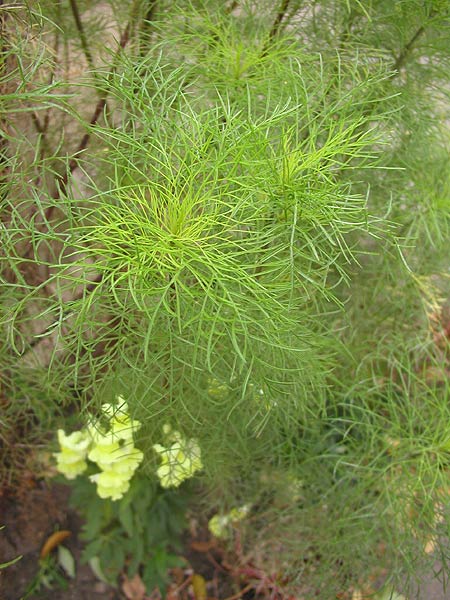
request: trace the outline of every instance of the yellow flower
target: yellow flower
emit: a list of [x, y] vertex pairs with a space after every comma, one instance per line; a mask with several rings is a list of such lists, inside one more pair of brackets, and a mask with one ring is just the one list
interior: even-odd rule
[[134, 431], [136, 431], [141, 427], [141, 423], [137, 420], [131, 419], [128, 413], [128, 406], [123, 400], [122, 396], [118, 396], [119, 405], [116, 409], [112, 404], [102, 404], [102, 412], [109, 417], [109, 429], [112, 436], [119, 440], [121, 439], [127, 441], [132, 440]]
[[96, 462], [100, 468], [104, 470], [109, 468], [116, 460], [117, 456], [120, 451], [120, 443], [112, 441], [112, 438], [109, 434], [104, 436], [98, 436], [95, 440], [95, 444], [91, 451], [89, 452], [88, 457], [92, 462]]
[[108, 420], [108, 424], [102, 423], [102, 420], [92, 419], [84, 431], [77, 431], [67, 436], [63, 430], [58, 430], [58, 437], [62, 452], [55, 454], [58, 470], [69, 479], [73, 479], [87, 468], [86, 458], [98, 465], [102, 472], [93, 475], [89, 478], [97, 484], [97, 492], [101, 498], [120, 499], [130, 486], [130, 481], [143, 458], [143, 453], [134, 447], [133, 440], [133, 432], [141, 426], [140, 422], [130, 418], [127, 405], [121, 396], [118, 396], [118, 408], [111, 404], [104, 404], [101, 409]]
[[130, 486], [130, 479], [125, 479], [118, 473], [112, 470], [107, 470], [100, 473], [90, 476], [90, 480], [97, 484], [97, 493], [102, 499], [111, 498], [113, 501], [118, 500], [127, 492]]
[[64, 431], [65, 430], [59, 429], [57, 433], [58, 433], [58, 440], [62, 450], [69, 450], [74, 452], [82, 456], [86, 456], [90, 442], [89, 436], [83, 431], [76, 431], [67, 436]]
[[212, 533], [214, 537], [219, 538], [226, 539], [229, 535], [228, 528], [230, 524], [230, 520], [228, 515], [223, 515], [217, 514], [210, 519], [208, 523], [208, 530]]
[[113, 443], [106, 445], [97, 445], [88, 455], [89, 460], [96, 462], [99, 467], [103, 470], [108, 470], [112, 468], [118, 472], [134, 472], [139, 465], [143, 458], [143, 453], [132, 445], [127, 445], [121, 446], [117, 443]]
[[67, 436], [63, 429], [58, 429], [58, 439], [61, 450], [59, 453], [54, 453], [57, 463], [57, 469], [68, 479], [73, 479], [85, 471], [87, 467], [86, 458], [89, 448], [91, 442], [90, 437], [86, 432], [80, 431], [76, 431]]
[[57, 462], [57, 470], [65, 476], [68, 480], [74, 479], [86, 470], [87, 464], [85, 460], [79, 459], [73, 460], [73, 456], [69, 455], [63, 452], [54, 454]]
[[97, 482], [97, 492], [100, 497], [105, 498], [110, 497], [113, 501], [121, 498], [125, 492], [129, 489], [130, 481], [143, 458], [143, 453], [134, 447], [132, 443], [121, 445], [117, 442], [113, 441], [113, 437], [110, 433], [102, 436], [97, 436], [97, 442], [94, 448], [89, 452], [88, 456], [89, 460], [96, 462], [103, 472], [90, 477], [91, 481]]
[[174, 432], [170, 437], [174, 442], [167, 448], [159, 444], [153, 446], [154, 450], [160, 455], [161, 461], [161, 466], [157, 469], [156, 473], [159, 477], [161, 486], [165, 488], [178, 487], [183, 481], [192, 477], [195, 473], [203, 468], [201, 460], [201, 451], [196, 439], [184, 439], [179, 432]]
[[116, 472], [122, 474], [131, 478], [143, 459], [143, 452], [134, 447], [123, 446], [120, 451], [111, 467]]
[[247, 516], [251, 509], [251, 505], [247, 504], [240, 507], [234, 508], [227, 514], [216, 514], [209, 520], [208, 525], [209, 530], [215, 537], [225, 539], [229, 537], [229, 526], [242, 520]]

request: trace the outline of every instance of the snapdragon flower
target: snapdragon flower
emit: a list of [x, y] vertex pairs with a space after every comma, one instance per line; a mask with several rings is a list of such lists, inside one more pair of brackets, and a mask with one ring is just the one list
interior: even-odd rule
[[61, 451], [54, 454], [57, 462], [57, 470], [61, 473], [68, 479], [74, 479], [86, 470], [87, 466], [86, 457], [88, 453], [91, 441], [89, 435], [84, 431], [76, 431], [68, 435], [62, 429], [58, 429], [58, 439]]
[[103, 415], [108, 418], [106, 424], [104, 418], [90, 421], [85, 430], [75, 432], [67, 436], [63, 430], [58, 430], [58, 437], [62, 452], [55, 454], [58, 470], [69, 479], [73, 479], [86, 470], [87, 466], [86, 458], [97, 464], [101, 472], [90, 476], [90, 480], [97, 484], [97, 494], [102, 498], [121, 499], [130, 487], [130, 481], [143, 458], [143, 453], [134, 447], [133, 434], [141, 425], [139, 421], [131, 419], [128, 413], [128, 408], [122, 397], [118, 396], [120, 404], [117, 409], [111, 404], [103, 404], [102, 409]]
[[[108, 431], [94, 423], [89, 426], [94, 443], [88, 455], [89, 460], [96, 463], [103, 472], [91, 476], [90, 480], [97, 484], [97, 493], [102, 498], [121, 499], [130, 487], [130, 481], [143, 458], [143, 453], [133, 446], [133, 431], [139, 429], [141, 423], [129, 417], [127, 404], [123, 402], [117, 410], [110, 404], [103, 404], [102, 409], [103, 413], [109, 417]], [[118, 400], [124, 400], [119, 395]]]
[[229, 526], [242, 520], [248, 515], [252, 505], [247, 504], [240, 507], [234, 508], [227, 514], [216, 514], [208, 521], [208, 530], [217, 538], [226, 539], [229, 535]]
[[140, 450], [136, 449], [132, 443], [122, 445], [118, 442], [113, 442], [110, 434], [98, 441], [88, 455], [89, 460], [96, 463], [103, 470], [109, 470], [113, 469], [122, 473], [130, 473], [132, 475], [139, 465], [143, 458], [143, 454]]
[[224, 515], [216, 514], [209, 520], [208, 525], [208, 530], [212, 533], [214, 537], [219, 538], [226, 539], [228, 536], [228, 528], [230, 524], [230, 520], [228, 515]]
[[111, 498], [113, 501], [121, 499], [125, 493], [129, 490], [130, 484], [130, 478], [124, 478], [118, 473], [112, 470], [104, 471], [90, 476], [90, 480], [97, 484], [97, 494], [103, 499]]
[[122, 440], [129, 441], [133, 439], [133, 433], [141, 427], [141, 423], [137, 420], [131, 419], [128, 410], [128, 406], [121, 395], [116, 398], [120, 403], [117, 408], [110, 404], [102, 404], [102, 410], [103, 414], [109, 417], [109, 430], [112, 436], [118, 440]]
[[[153, 449], [160, 455], [161, 460], [161, 464], [156, 473], [159, 478], [161, 486], [165, 488], [177, 487], [184, 481], [192, 477], [196, 472], [201, 470], [203, 466], [201, 459], [201, 450], [196, 440], [183, 438], [179, 432], [176, 431], [170, 434], [169, 440], [173, 442], [170, 446], [166, 447], [159, 444], [153, 445]], [[164, 431], [169, 434], [170, 430], [166, 425]]]

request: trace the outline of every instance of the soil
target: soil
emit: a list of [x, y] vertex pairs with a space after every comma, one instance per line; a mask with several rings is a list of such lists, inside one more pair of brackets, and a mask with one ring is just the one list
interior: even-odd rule
[[0, 600], [19, 600], [24, 597], [29, 587], [38, 578], [39, 564], [39, 556], [42, 546], [51, 534], [58, 530], [69, 530], [71, 534], [64, 543], [76, 560], [77, 566], [75, 579], [65, 578], [67, 582], [67, 589], [46, 589], [43, 585], [41, 590], [25, 597], [30, 600], [46, 599], [69, 600], [115, 600], [120, 598], [117, 592], [97, 579], [88, 566], [79, 564], [80, 545], [77, 535], [80, 523], [77, 514], [68, 507], [68, 487], [57, 485], [50, 486], [43, 481], [30, 483], [29, 489], [21, 489], [19, 495], [5, 494], [0, 498], [0, 517], [4, 527], [0, 534], [0, 564], [22, 555], [19, 561], [0, 572]]
[[[83, 565], [80, 559], [82, 543], [78, 536], [81, 525], [80, 517], [68, 504], [70, 489], [66, 486], [37, 481], [31, 477], [26, 482], [22, 482], [20, 489], [0, 494], [0, 523], [4, 525], [0, 533], [0, 565], [21, 556], [17, 563], [0, 570], [0, 600], [67, 600], [162, 600], [158, 593], [147, 595], [130, 592], [123, 594], [126, 584], [122, 581], [121, 589], [116, 589], [98, 580], [88, 565]], [[191, 582], [192, 574], [203, 579], [212, 598], [229, 598], [239, 591], [240, 587], [219, 564], [221, 557], [219, 549], [206, 539], [202, 541], [205, 532], [199, 532], [194, 542], [191, 534], [186, 537], [183, 555], [188, 568], [175, 570], [171, 573], [172, 589], [182, 590], [170, 595], [170, 585], [167, 598], [183, 600], [193, 598]], [[61, 572], [63, 586], [56, 584], [49, 589], [42, 585], [39, 590], [30, 593], [30, 586], [39, 580], [39, 557], [44, 544], [53, 533], [60, 530], [69, 530], [71, 535], [61, 543], [71, 552], [76, 564], [76, 576], [72, 579]], [[253, 594], [238, 595], [245, 600], [257, 597]]]

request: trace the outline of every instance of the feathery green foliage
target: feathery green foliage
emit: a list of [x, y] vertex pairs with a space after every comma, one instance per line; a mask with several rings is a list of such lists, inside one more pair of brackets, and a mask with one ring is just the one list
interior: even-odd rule
[[449, 516], [441, 514], [448, 498], [450, 439], [448, 331], [449, 143], [449, 10], [441, 0], [279, 2], [194, 2], [42, 2], [0, 7], [3, 38], [1, 67], [3, 139], [1, 148], [2, 230], [2, 428], [7, 432], [19, 418], [38, 436], [75, 414], [90, 415], [120, 392], [143, 425], [137, 440], [145, 455], [144, 473], [153, 478], [158, 459], [152, 448], [166, 422], [198, 440], [203, 452], [202, 503], [208, 513], [248, 502], [253, 506], [243, 539], [270, 571], [308, 595], [319, 589], [324, 598], [357, 583], [377, 566], [390, 565], [390, 576], [399, 578], [434, 557], [423, 551], [430, 539], [444, 558]]

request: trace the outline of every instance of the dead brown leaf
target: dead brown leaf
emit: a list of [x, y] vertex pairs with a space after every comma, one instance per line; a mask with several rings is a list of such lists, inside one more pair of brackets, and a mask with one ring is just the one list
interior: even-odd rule
[[193, 550], [198, 552], [205, 553], [209, 551], [214, 548], [217, 544], [217, 541], [214, 539], [212, 539], [208, 541], [192, 541], [190, 545]]
[[207, 592], [205, 579], [200, 574], [194, 574], [192, 577], [192, 585], [194, 593], [195, 600], [207, 600]]
[[71, 535], [71, 532], [67, 530], [61, 530], [55, 532], [48, 537], [41, 550], [40, 555], [41, 559], [45, 558], [48, 554], [64, 540]]
[[128, 600], [144, 600], [146, 592], [145, 586], [142, 580], [138, 574], [136, 574], [130, 579], [125, 575], [122, 585], [122, 590]]
[[179, 595], [177, 590], [177, 586], [172, 585], [170, 586], [169, 586], [167, 591], [165, 600], [177, 600], [179, 599]]

